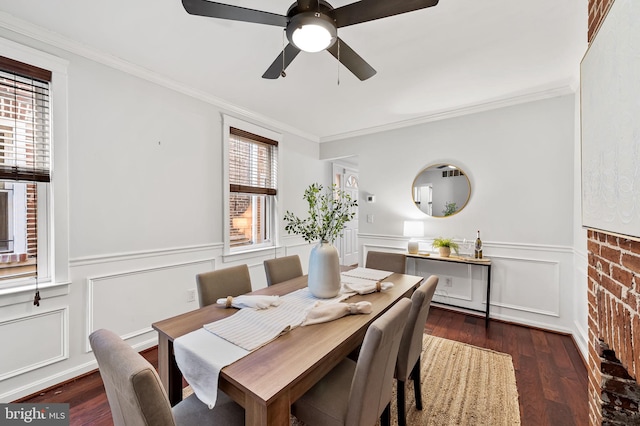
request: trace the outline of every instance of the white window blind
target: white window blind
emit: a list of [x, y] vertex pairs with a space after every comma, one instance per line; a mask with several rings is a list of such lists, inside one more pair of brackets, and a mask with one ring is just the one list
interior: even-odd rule
[[277, 181], [277, 156], [278, 142], [264, 137], [231, 127], [230, 132], [229, 157], [229, 172], [230, 192], [235, 193], [276, 195]]
[[49, 83], [51, 79], [51, 72], [6, 58], [0, 56], [0, 120], [3, 125], [0, 131], [0, 179], [17, 181], [50, 182], [50, 137], [49, 133], [50, 123]]

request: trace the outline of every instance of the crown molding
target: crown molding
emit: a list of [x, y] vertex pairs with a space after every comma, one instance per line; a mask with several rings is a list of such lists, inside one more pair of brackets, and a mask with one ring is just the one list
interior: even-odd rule
[[572, 78], [551, 84], [544, 88], [537, 87], [527, 91], [516, 94], [511, 94], [501, 97], [455, 108], [436, 111], [414, 118], [371, 127], [320, 138], [320, 143], [334, 141], [388, 131], [451, 118], [472, 114], [530, 102], [562, 96], [576, 92], [578, 86], [575, 82], [575, 78]]
[[224, 113], [238, 116], [276, 131], [291, 133], [316, 143], [329, 142], [413, 126], [421, 124], [515, 105], [575, 93], [579, 87], [579, 78], [575, 77], [550, 84], [543, 88], [538, 87], [522, 92], [455, 108], [436, 111], [414, 118], [323, 137], [309, 133], [295, 127], [249, 110], [208, 93], [194, 88], [152, 71], [96, 49], [0, 11], [0, 27], [19, 34], [91, 60], [205, 102], [217, 107]]
[[319, 136], [311, 134], [300, 129], [246, 109], [203, 91], [198, 90], [163, 75], [101, 51], [13, 16], [5, 12], [0, 11], [0, 27], [16, 33], [83, 57], [158, 85], [216, 106], [226, 113], [243, 117], [244, 119], [258, 123], [262, 126], [266, 126], [276, 131], [294, 134], [314, 142], [320, 142]]

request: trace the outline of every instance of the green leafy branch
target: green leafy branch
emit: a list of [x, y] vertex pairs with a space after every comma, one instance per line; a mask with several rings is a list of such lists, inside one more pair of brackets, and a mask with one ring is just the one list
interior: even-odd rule
[[455, 202], [446, 202], [445, 204], [445, 208], [442, 212], [444, 216], [448, 216], [453, 214], [456, 212], [457, 208], [457, 206]]
[[285, 229], [288, 233], [300, 235], [306, 242], [312, 242], [320, 240], [332, 243], [342, 234], [346, 224], [355, 217], [356, 213], [354, 208], [358, 206], [357, 200], [353, 200], [350, 194], [337, 188], [335, 184], [325, 189], [322, 185], [314, 183], [305, 190], [303, 198], [307, 201], [309, 216], [305, 219], [301, 219], [288, 210], [285, 214], [283, 219], [287, 222]]

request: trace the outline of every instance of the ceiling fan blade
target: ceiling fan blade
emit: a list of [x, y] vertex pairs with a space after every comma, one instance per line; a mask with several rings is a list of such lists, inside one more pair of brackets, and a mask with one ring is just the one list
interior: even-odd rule
[[438, 4], [438, 0], [408, 0], [400, 1], [378, 0], [360, 0], [333, 10], [328, 13], [335, 21], [338, 28], [405, 13], [434, 6]]
[[[263, 75], [262, 78], [269, 79], [276, 79], [280, 77], [284, 69], [286, 69], [293, 60], [301, 51], [293, 45], [289, 43], [285, 48], [270, 66]], [[284, 55], [284, 61], [283, 58], [283, 53]]]
[[287, 16], [275, 14], [268, 12], [220, 3], [212, 2], [205, 0], [182, 0], [183, 6], [189, 14], [194, 15], [223, 19], [247, 22], [286, 27], [288, 20]]
[[366, 80], [376, 74], [376, 70], [374, 69], [361, 57], [351, 48], [339, 38], [338, 38], [336, 42], [330, 47], [326, 49], [347, 68], [357, 77], [362, 81]]

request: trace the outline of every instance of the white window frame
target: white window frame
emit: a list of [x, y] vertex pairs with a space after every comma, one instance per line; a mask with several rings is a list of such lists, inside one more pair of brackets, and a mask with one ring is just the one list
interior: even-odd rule
[[12, 241], [11, 250], [2, 250], [0, 247], [0, 254], [10, 252], [15, 250], [15, 243], [16, 239], [15, 230], [14, 220], [15, 212], [16, 207], [14, 203], [14, 196], [15, 188], [13, 187], [13, 183], [9, 183], [10, 188], [0, 189], [0, 192], [7, 192], [7, 226], [11, 235], [7, 235]]
[[[51, 183], [38, 183], [38, 286], [40, 290], [69, 284], [69, 232], [68, 207], [68, 61], [49, 54], [0, 37], [0, 55], [53, 72], [50, 85], [51, 155]], [[18, 279], [0, 283], [0, 297], [12, 297], [11, 301], [0, 300], [0, 306], [9, 303], [15, 303], [31, 299], [32, 295], [25, 295], [36, 288], [35, 280], [31, 279]], [[13, 297], [17, 293], [25, 293], [24, 297]]]
[[223, 222], [224, 246], [223, 255], [227, 256], [238, 255], [265, 250], [271, 250], [278, 245], [279, 237], [278, 216], [279, 218], [278, 203], [278, 198], [280, 194], [281, 181], [278, 176], [277, 189], [277, 195], [268, 197], [266, 204], [269, 213], [268, 224], [271, 236], [270, 241], [262, 244], [232, 248], [230, 244], [230, 213], [229, 215], [230, 203], [229, 164], [229, 149], [230, 131], [231, 127], [243, 130], [278, 142], [278, 163], [281, 164], [281, 150], [282, 134], [228, 115], [222, 114], [222, 128], [223, 166]]

